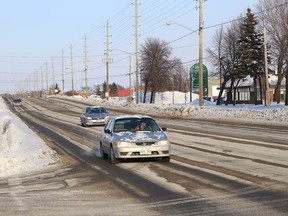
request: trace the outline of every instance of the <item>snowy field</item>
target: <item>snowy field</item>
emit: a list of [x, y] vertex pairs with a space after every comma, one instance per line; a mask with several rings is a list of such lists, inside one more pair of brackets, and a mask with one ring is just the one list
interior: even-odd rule
[[[76, 101], [84, 101], [88, 104], [95, 104], [120, 110], [126, 109], [140, 113], [151, 115], [152, 114], [162, 116], [176, 116], [194, 119], [202, 119], [225, 120], [248, 123], [271, 124], [275, 125], [288, 126], [288, 109], [282, 104], [272, 104], [270, 111], [266, 106], [256, 105], [216, 106], [214, 102], [205, 101], [205, 105], [201, 108], [198, 106], [199, 102], [196, 94], [191, 97], [195, 100], [191, 103], [188, 103], [189, 97], [188, 93], [186, 94], [178, 92], [174, 92], [174, 105], [173, 102], [173, 95], [170, 91], [156, 95], [156, 101], [154, 105], [148, 104], [137, 105], [133, 103], [127, 103], [127, 99], [112, 98], [108, 101], [99, 99], [89, 99], [78, 97], [64, 97]], [[59, 159], [56, 152], [52, 150], [32, 131], [16, 116], [10, 112], [1, 96], [0, 98], [0, 178], [6, 178], [15, 175], [36, 171], [50, 167], [58, 163]], [[60, 98], [65, 96], [59, 96]]]

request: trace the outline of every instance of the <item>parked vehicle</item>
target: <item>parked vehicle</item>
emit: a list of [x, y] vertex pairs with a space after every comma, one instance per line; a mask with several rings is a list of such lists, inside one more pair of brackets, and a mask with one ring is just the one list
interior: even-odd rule
[[12, 102], [14, 106], [21, 106], [22, 104], [22, 99], [18, 98], [17, 98], [12, 101], [14, 102]]
[[105, 126], [100, 138], [100, 154], [102, 159], [110, 158], [112, 164], [118, 163], [121, 159], [140, 158], [161, 158], [165, 162], [170, 162], [170, 142], [166, 134], [165, 135], [166, 128], [160, 128], [154, 119], [148, 116], [132, 115], [124, 115], [122, 116], [114, 117], [110, 118], [109, 122]]
[[85, 127], [95, 125], [104, 125], [108, 122], [109, 118], [109, 113], [104, 107], [98, 106], [87, 106], [83, 108], [83, 111], [80, 116], [80, 121], [81, 125]]

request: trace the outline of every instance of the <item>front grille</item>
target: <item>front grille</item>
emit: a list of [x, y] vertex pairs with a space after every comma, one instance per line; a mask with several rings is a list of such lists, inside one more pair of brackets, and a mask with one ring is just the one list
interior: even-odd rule
[[97, 117], [92, 117], [93, 120], [100, 120], [105, 118], [106, 117], [95, 118]]
[[156, 143], [154, 142], [136, 142], [135, 144], [138, 146], [150, 146]]

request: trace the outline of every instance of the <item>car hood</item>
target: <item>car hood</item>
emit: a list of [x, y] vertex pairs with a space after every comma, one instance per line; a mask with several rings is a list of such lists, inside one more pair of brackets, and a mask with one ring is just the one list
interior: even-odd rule
[[87, 117], [90, 117], [99, 118], [108, 116], [108, 114], [106, 113], [94, 113], [90, 114], [86, 114]]
[[155, 141], [164, 140], [168, 139], [166, 135], [163, 131], [157, 131], [153, 132], [143, 131], [139, 131], [135, 132], [122, 132], [114, 134], [114, 140], [125, 141], [136, 141], [134, 142], [141, 141]]

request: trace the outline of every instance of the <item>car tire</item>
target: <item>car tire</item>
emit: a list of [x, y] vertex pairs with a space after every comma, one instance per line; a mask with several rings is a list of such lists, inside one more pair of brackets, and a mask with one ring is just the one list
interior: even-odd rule
[[113, 148], [111, 145], [110, 150], [110, 160], [111, 164], [118, 164], [119, 162], [119, 160], [115, 157], [115, 153]]
[[83, 121], [84, 121], [83, 125], [85, 126], [83, 127], [87, 127], [87, 126], [85, 118]]
[[82, 128], [83, 126], [84, 128], [84, 124], [81, 118], [80, 120]]
[[170, 162], [170, 156], [166, 157], [163, 157], [162, 160], [164, 162]]
[[100, 143], [100, 155], [101, 159], [106, 160], [104, 159], [108, 159], [108, 156], [104, 151], [102, 143]]

